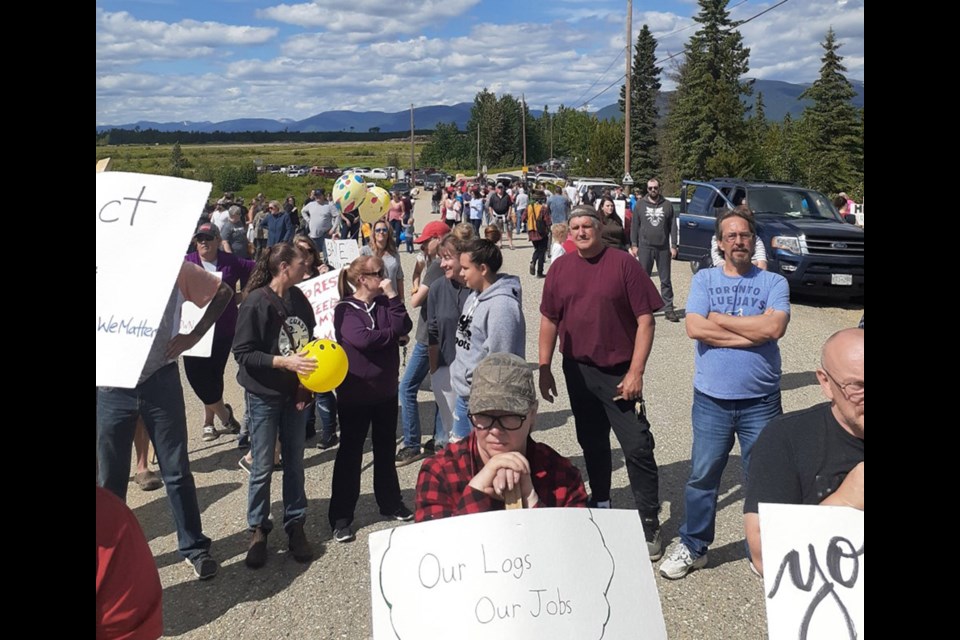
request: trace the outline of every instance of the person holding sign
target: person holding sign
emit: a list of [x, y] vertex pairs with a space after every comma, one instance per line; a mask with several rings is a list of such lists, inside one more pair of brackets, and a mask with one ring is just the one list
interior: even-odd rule
[[251, 568], [260, 568], [267, 562], [267, 537], [272, 529], [270, 514], [271, 477], [274, 467], [274, 446], [279, 435], [284, 466], [283, 481], [284, 528], [288, 536], [291, 555], [300, 563], [312, 560], [313, 552], [304, 532], [307, 502], [305, 493], [303, 460], [305, 440], [306, 409], [311, 399], [310, 393], [300, 385], [297, 374], [308, 374], [317, 367], [316, 360], [307, 356], [303, 348], [310, 341], [315, 324], [313, 310], [305, 295], [296, 285], [302, 281], [307, 268], [307, 255], [299, 247], [282, 241], [262, 253], [245, 290], [246, 297], [239, 310], [233, 352], [239, 366], [237, 380], [247, 393], [247, 406], [253, 463], [250, 471], [247, 520], [252, 535], [245, 562]]
[[864, 330], [847, 329], [836, 333], [827, 340], [822, 349], [821, 364], [816, 373], [821, 389], [830, 402], [778, 417], [769, 423], [757, 440], [752, 453], [751, 471], [746, 487], [744, 526], [753, 566], [761, 574], [763, 569], [758, 508], [760, 502], [790, 504], [849, 506], [864, 511]]
[[[329, 518], [336, 542], [349, 542], [355, 538], [352, 527], [356, 504], [359, 498], [362, 456], [367, 434], [372, 429], [374, 478], [374, 491], [381, 515], [400, 521], [412, 520], [413, 514], [403, 503], [395, 463], [395, 437], [398, 409], [399, 367], [399, 343], [412, 330], [412, 322], [392, 282], [387, 279], [384, 263], [377, 256], [360, 256], [341, 272], [339, 283], [340, 301], [335, 308], [334, 321], [336, 340], [348, 355], [349, 369], [345, 380], [338, 388], [338, 412], [341, 431], [341, 441], [334, 465]], [[386, 225], [381, 220], [376, 226]]]
[[[142, 416], [145, 427], [154, 445], [176, 525], [179, 551], [200, 580], [213, 578], [220, 567], [208, 552], [212, 541], [203, 534], [194, 478], [190, 471], [187, 444], [187, 429], [183, 393], [176, 359], [185, 351], [194, 346], [213, 325], [234, 297], [228, 285], [198, 266], [183, 262], [135, 389], [99, 386], [97, 396], [97, 436], [99, 485], [125, 500], [130, 468], [131, 452], [138, 417]], [[179, 334], [181, 308], [185, 300], [207, 309], [190, 334]]]
[[452, 444], [441, 453], [426, 460], [421, 468], [417, 484], [415, 520], [419, 522], [452, 516], [504, 509], [504, 493], [519, 486], [523, 506], [527, 508], [554, 507], [586, 507], [587, 497], [579, 470], [549, 446], [534, 441], [529, 435], [533, 429], [538, 405], [532, 372], [522, 357], [506, 353], [493, 353], [484, 358], [473, 371], [473, 381], [469, 403], [469, 416], [473, 429], [467, 438]]

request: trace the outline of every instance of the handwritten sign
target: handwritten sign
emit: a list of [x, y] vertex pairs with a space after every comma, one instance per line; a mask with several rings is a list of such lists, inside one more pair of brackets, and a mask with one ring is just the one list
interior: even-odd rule
[[96, 174], [96, 382], [97, 386], [135, 387], [161, 321], [163, 313], [183, 261], [183, 254], [211, 189], [211, 184], [162, 176], [116, 172]]
[[637, 512], [622, 510], [542, 509], [492, 512], [444, 519], [374, 533], [369, 537], [373, 626], [375, 640], [455, 637], [459, 639], [606, 638], [667, 639], [660, 604]]
[[624, 226], [626, 225], [626, 201], [622, 200], [614, 200], [615, 211]]
[[314, 311], [316, 325], [313, 338], [335, 340], [335, 335], [333, 319], [335, 306], [340, 299], [337, 286], [340, 273], [339, 269], [318, 276], [297, 285], [305, 294]]
[[852, 508], [760, 503], [759, 508], [766, 602], [770, 640], [851, 640], [864, 636], [864, 512]]
[[339, 269], [349, 265], [355, 258], [359, 257], [359, 248], [356, 240], [343, 240], [325, 239], [325, 252], [328, 262], [333, 269]]
[[[188, 334], [192, 332], [195, 326], [202, 318], [209, 304], [201, 308], [189, 301], [185, 301], [181, 307], [180, 326], [179, 334]], [[210, 357], [212, 350], [212, 346], [214, 333], [214, 329], [212, 328], [206, 332], [198, 343], [192, 348], [184, 352], [182, 355], [196, 357]], [[219, 279], [222, 279], [222, 272], [210, 272]]]

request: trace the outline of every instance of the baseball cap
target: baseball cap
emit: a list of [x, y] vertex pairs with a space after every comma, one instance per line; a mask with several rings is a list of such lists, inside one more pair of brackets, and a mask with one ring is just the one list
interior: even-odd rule
[[426, 224], [420, 236], [413, 241], [418, 244], [423, 243], [433, 238], [442, 238], [450, 232], [450, 227], [443, 221], [436, 220]]
[[194, 238], [201, 236], [208, 236], [218, 240], [220, 236], [218, 227], [214, 224], [210, 223], [202, 223], [197, 229]]
[[524, 359], [509, 353], [492, 353], [485, 358], [474, 368], [468, 407], [471, 413], [481, 413], [487, 411], [507, 411], [525, 415], [537, 401], [532, 371], [527, 365]]
[[593, 206], [582, 204], [583, 205], [578, 205], [572, 209], [568, 218], [569, 219], [586, 216], [592, 217], [602, 222], [597, 211]]
[[321, 188], [318, 188], [313, 190], [313, 195], [316, 196], [324, 195], [324, 190]]

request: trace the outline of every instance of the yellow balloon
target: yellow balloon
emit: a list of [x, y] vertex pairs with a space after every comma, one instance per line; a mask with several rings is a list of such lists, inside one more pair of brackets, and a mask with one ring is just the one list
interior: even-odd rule
[[389, 192], [382, 187], [378, 186], [367, 187], [367, 195], [359, 207], [359, 213], [362, 220], [372, 224], [386, 215], [389, 210], [391, 200]]
[[322, 393], [332, 391], [342, 383], [346, 376], [348, 369], [348, 360], [344, 349], [334, 341], [322, 339], [309, 342], [304, 348], [308, 352], [308, 356], [317, 360], [317, 368], [308, 375], [298, 374], [301, 383], [305, 388], [318, 393]]
[[332, 192], [332, 197], [335, 205], [340, 213], [349, 213], [359, 208], [367, 194], [366, 183], [361, 175], [348, 173], [341, 176], [335, 183]]

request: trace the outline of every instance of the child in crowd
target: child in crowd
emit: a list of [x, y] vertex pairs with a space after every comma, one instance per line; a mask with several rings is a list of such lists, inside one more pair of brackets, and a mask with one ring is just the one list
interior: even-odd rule
[[414, 253], [414, 240], [416, 232], [415, 229], [415, 219], [410, 215], [403, 226], [403, 230], [407, 252], [409, 254]]
[[568, 225], [565, 223], [556, 223], [551, 226], [552, 244], [550, 254], [550, 261], [551, 265], [557, 259], [565, 254], [563, 244], [567, 238], [568, 234]]

